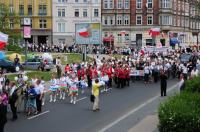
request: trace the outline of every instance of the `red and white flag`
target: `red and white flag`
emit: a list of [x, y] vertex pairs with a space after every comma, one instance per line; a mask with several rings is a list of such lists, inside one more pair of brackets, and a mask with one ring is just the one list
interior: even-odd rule
[[0, 33], [0, 50], [4, 49], [8, 41], [8, 35], [1, 32]]
[[86, 38], [90, 36], [90, 33], [88, 28], [83, 28], [79, 30], [78, 29], [78, 33], [81, 37], [85, 37]]
[[149, 35], [153, 36], [151, 37], [155, 37], [159, 35], [160, 35], [160, 28], [151, 28], [149, 31]]

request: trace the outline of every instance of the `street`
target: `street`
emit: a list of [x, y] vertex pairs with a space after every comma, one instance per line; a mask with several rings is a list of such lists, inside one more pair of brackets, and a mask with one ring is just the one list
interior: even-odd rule
[[[57, 102], [53, 103], [46, 102], [43, 112], [39, 115], [30, 117], [25, 116], [21, 112], [18, 120], [14, 122], [9, 121], [6, 125], [5, 132], [36, 132], [34, 131], [43, 132], [98, 132], [96, 131], [120, 132], [127, 131], [135, 125], [142, 119], [149, 114], [155, 113], [157, 109], [157, 105], [164, 100], [160, 97], [156, 98], [160, 94], [159, 83], [155, 84], [156, 83], [146, 84], [146, 85], [141, 81], [135, 83], [131, 83], [131, 86], [123, 89], [115, 89], [117, 88], [110, 89], [108, 93], [102, 93], [100, 97], [100, 112], [92, 112], [92, 104], [89, 99], [90, 91], [89, 89], [85, 94], [79, 94], [77, 104], [74, 105], [69, 103], [70, 100], [68, 96], [64, 101], [58, 100]], [[168, 88], [174, 87], [178, 80], [168, 80]], [[132, 111], [132, 113], [129, 112]]]

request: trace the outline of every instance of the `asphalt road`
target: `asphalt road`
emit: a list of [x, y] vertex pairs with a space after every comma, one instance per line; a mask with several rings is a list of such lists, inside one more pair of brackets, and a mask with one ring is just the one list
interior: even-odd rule
[[[132, 83], [131, 86], [123, 89], [119, 89], [113, 88], [107, 93], [102, 93], [100, 97], [100, 112], [92, 112], [92, 105], [89, 99], [89, 90], [84, 94], [79, 94], [78, 99], [79, 101], [74, 105], [69, 103], [70, 101], [69, 96], [63, 101], [60, 100], [54, 103], [46, 103], [43, 109], [43, 114], [35, 117], [29, 117], [29, 118], [21, 113], [18, 120], [14, 122], [9, 121], [6, 125], [5, 132], [97, 132], [101, 130], [119, 118], [126, 114], [130, 111], [136, 108], [148, 100], [157, 96], [160, 92], [159, 83], [145, 84], [141, 80], [141, 82]], [[122, 132], [126, 131], [133, 126], [147, 114], [151, 111], [156, 111], [157, 105], [161, 101], [157, 101], [157, 103], [149, 104], [141, 110], [136, 111], [134, 117], [129, 116], [125, 119], [121, 120], [122, 123], [117, 123], [108, 129], [104, 129], [105, 131], [116, 132]], [[168, 80], [168, 88], [174, 86], [177, 82], [177, 80]]]

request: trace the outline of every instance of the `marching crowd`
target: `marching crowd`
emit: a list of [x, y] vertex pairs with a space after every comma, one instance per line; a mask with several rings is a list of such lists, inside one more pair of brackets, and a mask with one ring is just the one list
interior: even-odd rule
[[154, 83], [160, 81], [161, 91], [161, 96], [166, 96], [167, 83], [167, 79], [172, 78], [179, 78], [180, 82], [179, 86], [183, 91], [185, 80], [198, 76], [199, 72], [197, 67], [200, 63], [199, 57], [192, 51], [193, 57], [187, 62], [182, 62], [180, 59], [180, 55], [188, 51], [182, 50], [175, 50], [160, 53], [138, 52], [133, 52], [132, 56], [127, 56], [120, 59], [113, 58], [109, 59], [104, 58], [101, 60], [97, 58], [92, 62], [85, 62], [79, 63], [67, 64], [63, 70], [60, 60], [56, 61], [57, 74], [52, 74], [52, 78], [49, 82], [45, 82], [42, 77], [37, 77], [28, 79], [26, 75], [22, 73], [17, 77], [15, 77], [15, 82], [10, 81], [7, 77], [0, 73], [0, 118], [0, 126], [1, 126], [0, 130], [3, 130], [3, 127], [7, 120], [6, 117], [7, 110], [10, 106], [13, 116], [12, 120], [15, 121], [17, 118], [17, 111], [23, 102], [24, 106], [24, 110], [27, 114], [29, 116], [33, 114], [37, 114], [41, 112], [47, 96], [49, 96], [49, 102], [55, 102], [59, 99], [65, 100], [68, 95], [70, 98], [70, 103], [76, 104], [78, 94], [84, 94], [87, 89], [91, 89], [91, 101], [93, 101], [93, 111], [99, 111], [99, 96], [101, 87], [103, 92], [107, 92], [109, 88], [124, 88], [129, 86], [130, 82], [141, 81], [143, 80], [145, 84]]

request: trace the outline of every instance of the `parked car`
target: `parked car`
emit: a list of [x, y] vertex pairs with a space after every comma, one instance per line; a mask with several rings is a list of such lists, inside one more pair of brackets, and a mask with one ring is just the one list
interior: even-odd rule
[[23, 67], [27, 69], [34, 70], [42, 70], [51, 71], [49, 70], [53, 69], [53, 62], [51, 61], [47, 61], [46, 63], [40, 58], [31, 58], [33, 59], [29, 59], [22, 64]]
[[0, 68], [2, 69], [3, 73], [12, 72], [16, 72], [16, 67], [15, 67], [13, 62], [11, 61], [6, 60], [4, 59], [0, 59]]

